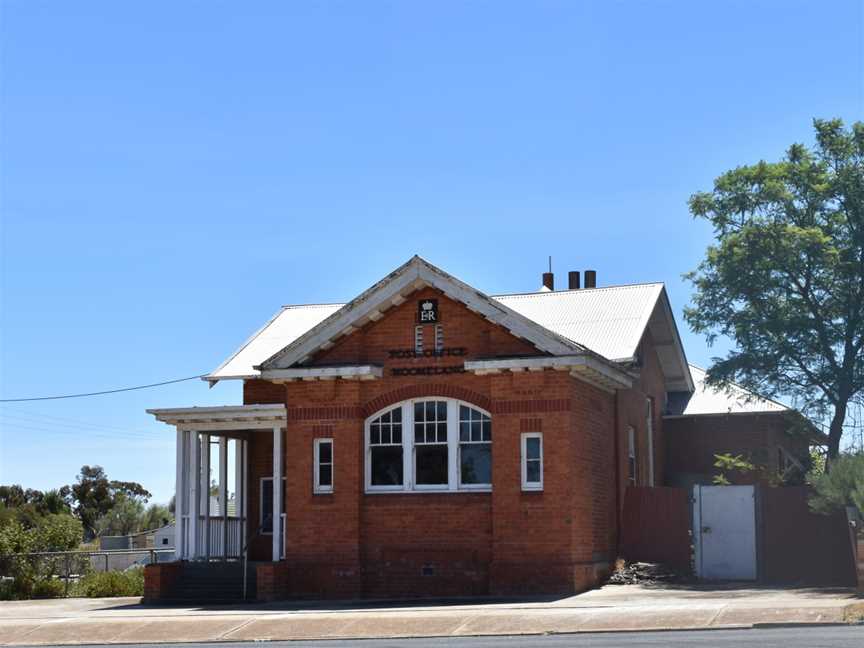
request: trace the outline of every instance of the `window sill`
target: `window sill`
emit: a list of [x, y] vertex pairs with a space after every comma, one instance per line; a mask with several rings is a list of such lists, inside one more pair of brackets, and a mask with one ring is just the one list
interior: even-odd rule
[[492, 487], [486, 488], [477, 488], [453, 490], [447, 489], [430, 489], [408, 490], [365, 490], [363, 494], [370, 495], [446, 495], [471, 494], [487, 494], [492, 493]]

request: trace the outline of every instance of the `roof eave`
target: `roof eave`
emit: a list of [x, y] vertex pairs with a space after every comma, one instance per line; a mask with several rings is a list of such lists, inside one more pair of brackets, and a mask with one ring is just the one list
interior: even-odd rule
[[264, 370], [289, 368], [307, 361], [317, 351], [332, 347], [336, 340], [352, 333], [369, 322], [379, 320], [385, 311], [404, 302], [410, 294], [424, 287], [435, 288], [484, 318], [509, 330], [513, 334], [528, 341], [541, 350], [554, 355], [561, 355], [583, 352], [583, 347], [541, 326], [434, 266], [418, 256], [414, 257], [284, 348], [254, 368]]

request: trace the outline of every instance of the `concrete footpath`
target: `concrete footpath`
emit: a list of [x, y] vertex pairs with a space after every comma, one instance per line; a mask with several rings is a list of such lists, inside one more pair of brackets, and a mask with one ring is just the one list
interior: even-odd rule
[[589, 632], [738, 628], [777, 624], [816, 624], [861, 623], [864, 619], [864, 599], [851, 590], [779, 589], [728, 586], [722, 587], [629, 586], [607, 586], [575, 596], [545, 600], [478, 602], [473, 600], [438, 603], [339, 603], [267, 604], [220, 606], [142, 606], [137, 598], [113, 599], [67, 599], [0, 603], [0, 645], [40, 645], [86, 643], [140, 643], [410, 637], [537, 634]]

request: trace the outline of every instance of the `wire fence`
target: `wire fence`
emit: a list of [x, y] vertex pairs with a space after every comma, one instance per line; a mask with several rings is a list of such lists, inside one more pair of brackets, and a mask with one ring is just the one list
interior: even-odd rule
[[123, 571], [148, 564], [173, 561], [175, 554], [174, 549], [146, 549], [92, 551], [40, 552], [8, 554], [0, 554], [0, 580], [17, 578], [23, 575], [33, 580], [50, 580], [57, 579], [63, 581], [66, 593], [68, 593], [70, 584], [76, 582], [88, 573], [101, 572]]

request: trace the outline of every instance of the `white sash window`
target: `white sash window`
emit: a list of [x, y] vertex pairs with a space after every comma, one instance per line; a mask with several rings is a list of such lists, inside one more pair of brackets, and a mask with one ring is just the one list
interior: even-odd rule
[[406, 401], [377, 413], [368, 419], [365, 425], [366, 475], [366, 492], [398, 491], [403, 492], [429, 491], [491, 490], [492, 450], [492, 427], [489, 413], [457, 400], [442, 398], [423, 398]]

